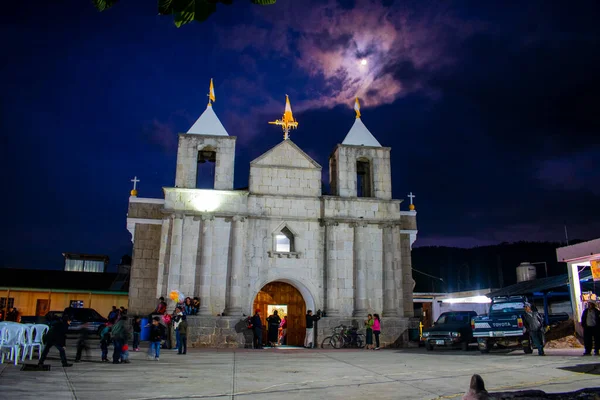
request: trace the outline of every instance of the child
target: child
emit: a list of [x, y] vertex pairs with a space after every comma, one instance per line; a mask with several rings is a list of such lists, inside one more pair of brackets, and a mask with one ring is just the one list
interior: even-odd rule
[[128, 350], [129, 348], [127, 344], [125, 344], [124, 346], [123, 344], [121, 355], [121, 362], [124, 363], [130, 363], [129, 358], [129, 352]]
[[139, 347], [141, 330], [141, 320], [139, 317], [135, 317], [133, 323], [133, 348], [135, 352], [139, 351]]
[[100, 343], [101, 351], [102, 362], [107, 362], [109, 361], [107, 356], [108, 354], [108, 346], [111, 341], [111, 337], [110, 330], [111, 332], [111, 327], [110, 323], [107, 323], [105, 327], [102, 330], [100, 335], [101, 339]]
[[151, 329], [150, 334], [150, 344], [149, 351], [148, 355], [149, 359], [153, 359], [159, 361], [161, 342], [164, 338], [163, 328], [160, 325], [160, 317], [153, 317]]

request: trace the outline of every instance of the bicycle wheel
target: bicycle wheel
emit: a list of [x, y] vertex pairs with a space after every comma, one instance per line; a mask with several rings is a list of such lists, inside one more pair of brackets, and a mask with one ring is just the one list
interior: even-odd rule
[[366, 338], [364, 334], [358, 334], [356, 340], [356, 344], [357, 348], [364, 348], [366, 343]]
[[333, 348], [338, 349], [342, 348], [344, 345], [344, 339], [342, 335], [340, 334], [332, 335], [332, 336], [330, 340], [330, 343]]
[[321, 348], [330, 348], [331, 346], [331, 336], [327, 336], [326, 339], [325, 337], [321, 343]]

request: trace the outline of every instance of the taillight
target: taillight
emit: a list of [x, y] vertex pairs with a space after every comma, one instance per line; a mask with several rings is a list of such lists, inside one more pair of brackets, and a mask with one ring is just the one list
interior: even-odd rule
[[517, 320], [518, 326], [518, 328], [523, 328], [523, 322], [522, 318], [518, 318]]
[[475, 328], [475, 322], [473, 318], [471, 321], [471, 327], [473, 331]]

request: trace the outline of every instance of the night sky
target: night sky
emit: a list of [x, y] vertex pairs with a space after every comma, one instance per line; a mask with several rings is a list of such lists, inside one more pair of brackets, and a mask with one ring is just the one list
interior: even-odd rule
[[[279, 0], [275, 6], [261, 7], [239, 0], [232, 6], [221, 5], [209, 21], [176, 28], [170, 16], [158, 17], [155, 0], [128, 0], [101, 14], [87, 1], [15, 1], [3, 6], [0, 28], [3, 60], [0, 64], [3, 197], [2, 267], [63, 268], [62, 252], [109, 254], [113, 265], [132, 248], [125, 220], [132, 177], [140, 177], [139, 197], [162, 197], [162, 186], [174, 186], [178, 132], [186, 132], [206, 107], [209, 80], [214, 77], [216, 97], [214, 109], [231, 136], [237, 136], [235, 188], [247, 187], [249, 162], [282, 141], [281, 129], [266, 123], [282, 116], [285, 94], [289, 94], [299, 127], [290, 138], [324, 167], [323, 181], [328, 182], [328, 158], [337, 143], [341, 142], [354, 122], [353, 97], [361, 97], [363, 121], [382, 145], [392, 147], [393, 198], [406, 199], [407, 192], [415, 192], [419, 227], [418, 246], [441, 245], [468, 247], [511, 241], [563, 241], [565, 223], [571, 238], [589, 239], [600, 237], [600, 3], [596, 1], [558, 2], [524, 1], [335, 1]], [[369, 60], [366, 67], [359, 66], [362, 58]]]

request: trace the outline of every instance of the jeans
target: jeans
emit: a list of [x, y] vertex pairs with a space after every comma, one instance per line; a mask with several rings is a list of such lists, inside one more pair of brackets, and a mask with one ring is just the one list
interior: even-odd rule
[[175, 329], [176, 340], [176, 344], [175, 348], [178, 349], [180, 348], [180, 342], [181, 340], [180, 333], [179, 329]]
[[380, 346], [380, 331], [373, 331], [373, 333], [375, 337], [376, 344], [376, 348], [379, 348]]
[[123, 341], [119, 339], [114, 339], [113, 342], [114, 349], [113, 354], [113, 363], [118, 363], [121, 357], [123, 345], [124, 345]]
[[595, 326], [593, 327], [584, 327], [584, 345], [586, 354], [591, 354], [593, 346], [597, 355], [600, 351], [600, 326]]
[[542, 330], [538, 330], [536, 331], [530, 332], [530, 338], [532, 342], [533, 347], [538, 349], [538, 354], [543, 355], [544, 353], [544, 347], [543, 349], [544, 343], [543, 344], [544, 339], [543, 334], [544, 336], [544, 334]]
[[103, 340], [100, 344], [101, 350], [101, 354], [102, 360], [108, 360], [108, 343]]
[[180, 333], [179, 338], [178, 354], [186, 354], [187, 350], [187, 335], [181, 335]]
[[160, 341], [156, 342], [152, 342], [150, 343], [149, 352], [149, 356], [153, 356], [158, 359], [160, 355], [160, 351], [161, 345]]
[[253, 331], [254, 336], [253, 337], [253, 346], [255, 349], [259, 349], [263, 347], [262, 344], [262, 329], [260, 328], [254, 328]]
[[56, 347], [59, 352], [60, 356], [61, 362], [63, 366], [68, 364], [66, 357], [65, 349], [57, 344], [55, 344], [51, 342], [49, 342], [44, 348], [44, 349], [39, 360], [39, 364], [43, 364], [46, 358], [51, 347]]
[[140, 333], [138, 332], [133, 332], [133, 348], [135, 349], [139, 348], [140, 340]]

